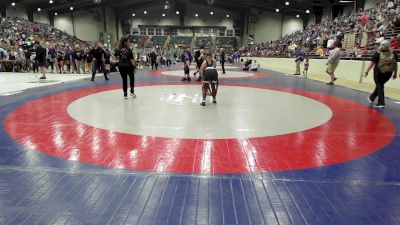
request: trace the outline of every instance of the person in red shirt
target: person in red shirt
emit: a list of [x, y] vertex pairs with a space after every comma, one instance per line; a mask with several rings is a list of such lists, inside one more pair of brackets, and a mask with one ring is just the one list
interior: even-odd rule
[[399, 37], [400, 35], [396, 36], [398, 37], [392, 37], [391, 40], [391, 48], [394, 49], [399, 49], [400, 47]]
[[364, 26], [366, 26], [367, 25], [369, 21], [369, 17], [368, 17], [367, 13], [364, 13], [364, 15], [360, 17], [360, 23]]

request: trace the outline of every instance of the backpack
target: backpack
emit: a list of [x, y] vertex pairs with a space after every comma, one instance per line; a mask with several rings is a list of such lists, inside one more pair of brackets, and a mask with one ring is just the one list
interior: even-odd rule
[[392, 52], [388, 51], [389, 52], [380, 52], [380, 57], [378, 65], [379, 71], [382, 73], [390, 73], [394, 71], [397, 63]]

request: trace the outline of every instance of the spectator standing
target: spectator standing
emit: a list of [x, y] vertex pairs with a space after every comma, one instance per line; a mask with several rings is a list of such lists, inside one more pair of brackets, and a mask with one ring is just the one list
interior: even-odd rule
[[73, 58], [75, 59], [75, 62], [77, 73], [81, 74], [81, 70], [82, 68], [82, 72], [85, 73], [85, 69], [84, 54], [83, 50], [79, 48], [77, 48], [74, 52]]
[[184, 78], [183, 76], [182, 81], [191, 81], [190, 74], [190, 66], [191, 62], [193, 59], [192, 54], [191, 56], [190, 49], [188, 48], [186, 49], [185, 49], [181, 57], [183, 62], [184, 62]]
[[367, 13], [366, 12], [363, 14], [364, 15], [360, 17], [360, 22], [364, 28], [369, 22], [369, 18]]
[[392, 36], [391, 41], [390, 45], [391, 43], [391, 48], [394, 49], [399, 49], [400, 45], [399, 38], [400, 40], [400, 33], [397, 37], [393, 37]]
[[303, 76], [306, 77], [308, 76], [309, 62], [309, 57], [307, 57], [309, 56], [305, 57], [304, 65]]
[[48, 54], [48, 62], [51, 68], [52, 72], [53, 74], [55, 68], [57, 72], [57, 68], [54, 67], [58, 66], [56, 64], [57, 52], [54, 45], [52, 45], [50, 49], [49, 47]]
[[295, 54], [296, 72], [295, 71], [294, 75], [300, 75], [300, 65], [303, 61], [304, 57], [304, 55], [301, 49], [299, 48], [297, 48], [295, 52]]

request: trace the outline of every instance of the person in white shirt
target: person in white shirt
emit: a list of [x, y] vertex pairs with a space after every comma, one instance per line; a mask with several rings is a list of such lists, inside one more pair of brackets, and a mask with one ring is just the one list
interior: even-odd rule
[[334, 85], [334, 81], [338, 80], [337, 79], [334, 74], [337, 67], [339, 63], [340, 59], [341, 43], [337, 41], [334, 45], [334, 49], [330, 51], [330, 54], [328, 58], [327, 67], [326, 73], [331, 77], [331, 82], [327, 83], [329, 85]]
[[255, 60], [254, 60], [251, 66], [251, 71], [258, 71], [259, 66], [260, 67], [259, 63]]
[[334, 46], [334, 41], [332, 37], [328, 40], [327, 44], [327, 48], [329, 49], [332, 49]]

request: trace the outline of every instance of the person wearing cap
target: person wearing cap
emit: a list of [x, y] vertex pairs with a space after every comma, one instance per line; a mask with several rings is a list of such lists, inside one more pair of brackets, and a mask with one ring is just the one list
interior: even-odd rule
[[330, 51], [329, 58], [328, 56], [327, 68], [326, 73], [330, 76], [331, 80], [332, 81], [326, 84], [330, 85], [334, 85], [334, 81], [338, 80], [337, 79], [334, 74], [337, 67], [339, 63], [340, 59], [340, 57], [341, 43], [337, 41], [337, 42], [334, 43], [334, 49]]
[[379, 51], [375, 52], [367, 69], [365, 73], [365, 77], [367, 77], [371, 69], [374, 68], [374, 79], [376, 86], [374, 91], [368, 98], [368, 102], [373, 103], [377, 97], [379, 102], [374, 106], [380, 108], [385, 107], [384, 84], [389, 81], [391, 77], [396, 80], [397, 76], [397, 70], [398, 72], [397, 63], [398, 58], [397, 55], [393, 53], [390, 47], [390, 41], [385, 40], [380, 43]]

